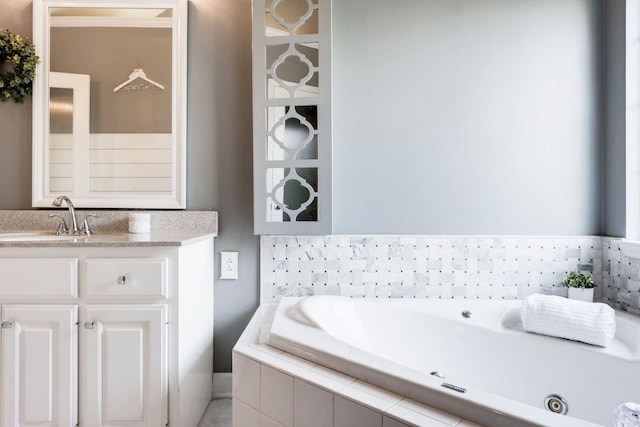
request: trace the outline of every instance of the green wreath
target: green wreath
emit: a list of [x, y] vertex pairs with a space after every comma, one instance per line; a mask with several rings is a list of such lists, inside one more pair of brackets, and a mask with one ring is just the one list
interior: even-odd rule
[[11, 99], [19, 103], [23, 102], [23, 97], [32, 93], [32, 83], [36, 74], [36, 66], [40, 61], [38, 56], [36, 55], [34, 46], [29, 41], [24, 39], [19, 35], [12, 34], [9, 30], [0, 28], [0, 101], [5, 102]]

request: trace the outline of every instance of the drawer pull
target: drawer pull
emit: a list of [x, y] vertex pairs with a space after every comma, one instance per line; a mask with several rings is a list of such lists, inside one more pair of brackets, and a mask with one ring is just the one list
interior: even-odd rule
[[12, 321], [2, 321], [1, 324], [0, 323], [2, 329], [9, 329], [13, 327], [14, 326], [14, 322]]
[[94, 329], [94, 327], [95, 323], [93, 322], [85, 322], [84, 324], [84, 328], [87, 329]]
[[126, 283], [126, 276], [122, 275], [119, 275], [117, 279], [117, 284], [121, 285], [125, 285]]

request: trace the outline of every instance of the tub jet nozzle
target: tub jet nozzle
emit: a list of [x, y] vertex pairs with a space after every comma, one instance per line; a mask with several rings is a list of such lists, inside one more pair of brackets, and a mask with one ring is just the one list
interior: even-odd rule
[[564, 398], [556, 394], [551, 394], [545, 397], [545, 409], [552, 412], [557, 414], [566, 415], [568, 411], [568, 404]]

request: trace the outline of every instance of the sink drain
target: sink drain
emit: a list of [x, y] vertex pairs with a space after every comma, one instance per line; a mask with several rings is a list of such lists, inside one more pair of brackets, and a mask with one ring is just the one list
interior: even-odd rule
[[564, 398], [556, 394], [551, 394], [545, 397], [544, 403], [546, 409], [554, 413], [563, 415], [567, 414], [568, 410], [568, 404]]

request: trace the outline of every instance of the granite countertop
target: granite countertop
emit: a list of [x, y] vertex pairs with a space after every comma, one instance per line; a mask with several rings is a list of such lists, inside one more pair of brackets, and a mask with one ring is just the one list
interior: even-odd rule
[[150, 233], [128, 233], [128, 213], [141, 211], [113, 211], [75, 210], [80, 218], [93, 213], [98, 218], [91, 218], [92, 235], [71, 235], [55, 236], [55, 229], [58, 219], [49, 218], [49, 214], [54, 213], [66, 215], [66, 210], [26, 210], [4, 211], [0, 210], [0, 248], [7, 247], [140, 247], [163, 246], [184, 246], [201, 240], [216, 237], [218, 232], [217, 211], [147, 211], [151, 216]]
[[51, 247], [141, 247], [164, 246], [184, 246], [202, 240], [215, 237], [214, 233], [172, 231], [168, 232], [157, 231], [148, 233], [104, 232], [96, 233], [90, 236], [78, 235], [70, 235], [56, 236], [51, 231], [22, 230], [18, 231], [0, 231], [0, 248], [7, 247], [38, 247], [42, 248]]

